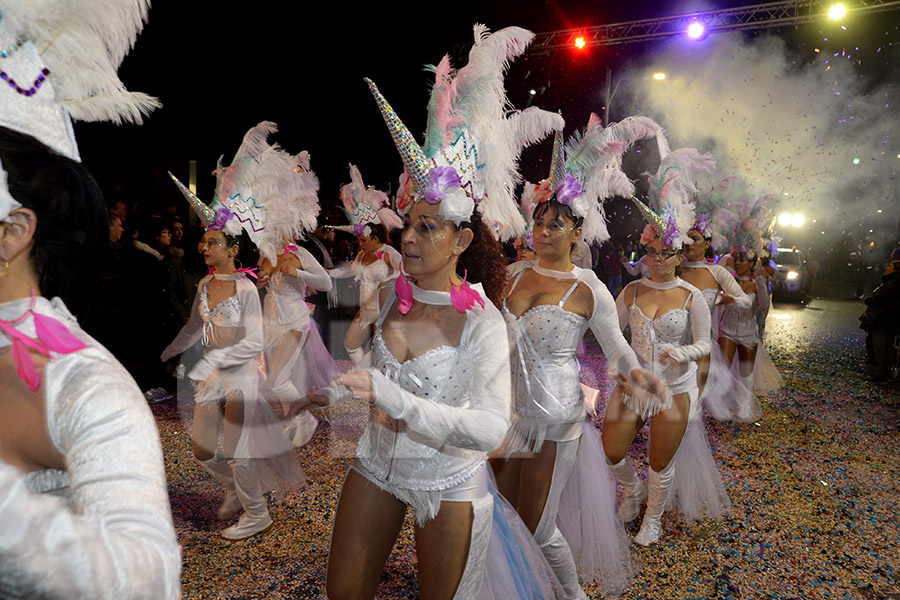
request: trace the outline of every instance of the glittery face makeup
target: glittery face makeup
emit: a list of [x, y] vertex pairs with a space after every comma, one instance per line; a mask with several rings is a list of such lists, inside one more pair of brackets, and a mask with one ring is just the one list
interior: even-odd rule
[[458, 231], [447, 221], [439, 215], [439, 204], [418, 203], [412, 207], [404, 220], [404, 228], [401, 238], [401, 249], [404, 261], [404, 270], [411, 276], [422, 276], [445, 267], [453, 257]]

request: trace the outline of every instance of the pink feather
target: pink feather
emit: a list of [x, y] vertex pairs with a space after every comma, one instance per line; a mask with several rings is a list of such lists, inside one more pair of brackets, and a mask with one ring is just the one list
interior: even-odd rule
[[82, 341], [72, 334], [64, 324], [53, 318], [34, 312], [34, 319], [35, 329], [39, 340], [48, 350], [62, 354], [68, 354], [88, 347]]
[[395, 291], [397, 295], [399, 304], [398, 308], [401, 314], [407, 314], [412, 306], [413, 294], [411, 285], [404, 275], [401, 273], [395, 281]]
[[28, 350], [27, 345], [19, 336], [12, 338], [12, 352], [14, 360], [17, 366], [17, 372], [20, 378], [25, 381], [29, 388], [33, 392], [37, 392], [40, 386], [40, 377], [33, 360]]
[[458, 286], [454, 285], [451, 279], [451, 290], [450, 295], [452, 304], [458, 312], [463, 313], [474, 307], [477, 302], [483, 311], [485, 303], [481, 296], [473, 290], [465, 280]]

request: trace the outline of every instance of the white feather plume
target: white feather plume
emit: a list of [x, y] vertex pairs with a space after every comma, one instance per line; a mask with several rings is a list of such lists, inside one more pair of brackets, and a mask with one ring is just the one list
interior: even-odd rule
[[74, 120], [141, 123], [144, 116], [161, 105], [157, 99], [142, 93], [128, 91], [117, 75], [117, 68], [134, 43], [145, 22], [150, 4], [149, 0], [58, 0], [37, 2], [33, 0], [3, 0], [0, 10], [10, 26], [26, 35], [32, 42], [48, 69], [57, 97]]

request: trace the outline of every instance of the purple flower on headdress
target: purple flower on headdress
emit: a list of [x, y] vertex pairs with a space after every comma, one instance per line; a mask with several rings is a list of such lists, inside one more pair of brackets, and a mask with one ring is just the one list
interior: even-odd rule
[[568, 205], [583, 193], [583, 189], [581, 185], [571, 173], [567, 173], [557, 189], [556, 197], [558, 202], [561, 204]]
[[700, 234], [705, 236], [710, 227], [711, 223], [709, 219], [706, 215], [702, 214], [697, 217], [697, 218], [693, 228]]
[[356, 236], [360, 237], [364, 235], [365, 231], [366, 225], [365, 223], [357, 223], [353, 225], [353, 229]]
[[217, 210], [213, 220], [207, 229], [214, 230], [223, 230], [229, 220], [235, 216], [235, 214], [227, 208], [223, 207]]
[[524, 243], [527, 248], [533, 251], [535, 250], [534, 241], [534, 234], [533, 229], [529, 228], [524, 239]]
[[461, 187], [462, 181], [455, 168], [449, 167], [435, 167], [430, 170], [428, 174], [428, 186], [425, 193], [425, 200], [430, 204], [436, 204], [445, 198], [448, 188], [455, 187]]
[[665, 234], [663, 236], [663, 243], [670, 247], [678, 236], [678, 231], [677, 226], [673, 217], [669, 216], [667, 220], [667, 225]]

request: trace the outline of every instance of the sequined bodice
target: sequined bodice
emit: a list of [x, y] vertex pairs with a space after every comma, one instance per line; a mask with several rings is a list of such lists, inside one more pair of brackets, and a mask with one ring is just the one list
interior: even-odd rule
[[200, 291], [201, 295], [199, 310], [204, 323], [210, 323], [218, 327], [239, 327], [241, 324], [241, 306], [236, 294], [231, 296], [222, 301], [211, 311], [208, 304], [208, 290], [204, 288]]
[[301, 320], [309, 320], [309, 308], [306, 303], [306, 285], [301, 282], [297, 285], [289, 281], [283, 273], [279, 272], [271, 277], [264, 302], [263, 315], [267, 322], [286, 324]]
[[721, 328], [722, 332], [735, 336], [754, 336], [758, 335], [758, 326], [756, 316], [758, 309], [758, 304], [756, 292], [748, 294], [752, 299], [751, 306], [745, 310], [733, 305], [727, 305], [723, 311]]
[[637, 304], [631, 304], [629, 312], [629, 325], [631, 329], [631, 344], [643, 367], [663, 378], [670, 385], [681, 384], [687, 375], [696, 369], [696, 364], [692, 362], [678, 364], [670, 367], [665, 367], [658, 362], [660, 355], [670, 349], [692, 343], [692, 336], [690, 324], [690, 312], [685, 308], [681, 308], [669, 310], [653, 319], [648, 318]]
[[[366, 468], [380, 480], [402, 488], [433, 491], [447, 488], [471, 476], [484, 460], [483, 453], [456, 447], [430, 439], [407, 428], [403, 421], [393, 421], [377, 410], [359, 442], [357, 456]], [[438, 403], [456, 407], [468, 407], [470, 394], [469, 384], [473, 365], [471, 357], [464, 347], [439, 346], [401, 364], [391, 353], [384, 342], [379, 324], [376, 329], [373, 341], [373, 363], [378, 370], [405, 390], [419, 397]]]
[[706, 288], [701, 290], [702, 295], [712, 315], [716, 305], [716, 301], [719, 295], [720, 289], [717, 287], [713, 288]]
[[567, 422], [574, 415], [581, 418], [582, 394], [578, 376], [580, 367], [576, 357], [576, 350], [588, 326], [588, 321], [584, 317], [568, 311], [557, 305], [537, 305], [517, 318], [505, 307], [503, 311], [511, 337], [510, 345], [517, 350], [512, 364], [514, 387], [514, 411], [521, 416], [540, 419], [547, 422]]

